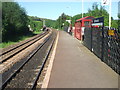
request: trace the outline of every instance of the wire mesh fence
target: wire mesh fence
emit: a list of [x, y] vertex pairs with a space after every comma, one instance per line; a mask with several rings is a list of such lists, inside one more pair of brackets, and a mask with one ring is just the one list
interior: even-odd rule
[[84, 31], [84, 44], [88, 49], [92, 51], [92, 29], [90, 27], [86, 27]]
[[108, 35], [108, 28], [105, 28], [104, 31], [104, 37], [105, 35], [104, 40], [104, 50], [103, 61], [106, 63], [114, 70], [118, 73], [120, 74], [120, 35], [117, 30], [114, 30], [114, 35]]
[[84, 38], [85, 36], [84, 41], [84, 45], [97, 56], [104, 62], [109, 66], [116, 72], [119, 74], [120, 74], [120, 32], [119, 34], [118, 30], [114, 29], [114, 35], [109, 35], [109, 29], [104, 27], [105, 28], [92, 28], [86, 27], [85, 29], [84, 36], [85, 34]]

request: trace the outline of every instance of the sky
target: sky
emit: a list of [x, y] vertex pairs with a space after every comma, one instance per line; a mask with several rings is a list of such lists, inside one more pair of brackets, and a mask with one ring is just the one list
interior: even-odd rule
[[[33, 16], [37, 16], [41, 18], [46, 18], [54, 20], [56, 20], [63, 12], [68, 15], [72, 16], [82, 13], [82, 2], [80, 1], [61, 1], [63, 0], [59, 1], [43, 1], [45, 2], [41, 1], [35, 1], [37, 0], [31, 1], [26, 1], [24, 0], [24, 2], [22, 1], [17, 1], [21, 7], [25, 8], [26, 11], [28, 15]], [[118, 2], [119, 0], [116, 1], [114, 0], [114, 2], [112, 2], [112, 6], [111, 13], [113, 18], [116, 19], [117, 19], [118, 9]], [[92, 5], [95, 1], [94, 0], [88, 1], [87, 0], [83, 2], [83, 12], [86, 13], [90, 7], [91, 10], [92, 6]], [[109, 13], [109, 5], [108, 5], [104, 7], [106, 8], [106, 9]], [[96, 3], [101, 4], [101, 0], [97, 0], [99, 1]]]

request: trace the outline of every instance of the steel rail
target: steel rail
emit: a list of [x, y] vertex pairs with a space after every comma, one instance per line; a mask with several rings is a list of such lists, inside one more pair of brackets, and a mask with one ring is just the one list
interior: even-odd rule
[[[12, 54], [13, 54], [0, 61], [0, 63], [6, 62], [5, 61], [6, 61], [12, 57], [25, 49], [35, 43], [37, 41], [44, 37], [47, 33], [43, 33], [43, 34], [29, 41], [24, 43], [25, 43], [17, 47], [16, 47], [7, 52], [8, 53], [20, 47], [21, 46], [28, 44], [29, 42], [32, 42], [32, 43], [30, 43], [30, 44], [20, 49], [20, 50], [17, 51], [18, 51]], [[35, 40], [34, 42], [31, 41]], [[35, 39], [36, 39], [36, 40]]]
[[2, 89], [3, 90], [6, 86], [9, 81], [12, 80], [12, 79], [24, 66], [33, 56], [37, 53], [39, 49], [41, 49], [44, 45], [50, 38], [52, 34], [46, 38], [43, 43], [38, 46], [27, 58], [26, 56], [26, 61], [22, 64], [20, 66], [14, 73], [10, 75], [10, 77], [5, 80], [2, 85], [2, 87], [0, 87], [0, 89]]
[[47, 60], [50, 53], [54, 44], [55, 38], [52, 40], [51, 46], [50, 44], [49, 49], [44, 59], [39, 71], [36, 78], [35, 79], [33, 84], [31, 88], [31, 90], [35, 89], [35, 88], [37, 84], [37, 80], [38, 82], [39, 76], [40, 76], [43, 69]]
[[21, 43], [21, 44], [14, 47], [10, 49], [9, 49], [6, 51], [2, 53], [0, 53], [0, 57], [1, 56], [17, 48], [24, 45], [25, 44], [39, 37], [40, 36], [45, 34], [47, 32], [44, 32], [42, 33], [36, 37], [29, 40], [23, 43]]

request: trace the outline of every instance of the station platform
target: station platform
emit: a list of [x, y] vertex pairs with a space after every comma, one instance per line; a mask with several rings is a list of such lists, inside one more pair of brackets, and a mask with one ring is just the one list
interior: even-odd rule
[[75, 39], [74, 37], [63, 31], [59, 31], [59, 37], [56, 51], [52, 68], [50, 75], [48, 85], [47, 83], [47, 88], [118, 88], [118, 77], [119, 75], [115, 72], [108, 66], [104, 63], [96, 56], [90, 51], [82, 44], [81, 44], [79, 40]]

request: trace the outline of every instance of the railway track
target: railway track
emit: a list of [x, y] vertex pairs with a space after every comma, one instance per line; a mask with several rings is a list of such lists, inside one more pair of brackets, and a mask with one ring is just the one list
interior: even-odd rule
[[[0, 89], [15, 88], [29, 88], [34, 89], [37, 84], [37, 81], [40, 75], [42, 70], [49, 55], [51, 50], [54, 43], [54, 41], [56, 37], [56, 32], [52, 32], [52, 34], [45, 39], [44, 42], [39, 45], [40, 46], [36, 48], [29, 56], [25, 58], [24, 62], [15, 70], [14, 71], [8, 78], [4, 79], [2, 86], [2, 88]], [[4, 75], [3, 73], [3, 79], [4, 77], [5, 73]], [[7, 73], [6, 75], [8, 75]]]
[[2, 52], [1, 54], [0, 52], [0, 59], [1, 57], [0, 63], [2, 63], [6, 61], [20, 52], [26, 48], [30, 46], [35, 43], [35, 42], [39, 40], [47, 34], [50, 32], [45, 31], [47, 32], [45, 32], [30, 39], [26, 40], [26, 41], [19, 44], [18, 45], [7, 50]]

